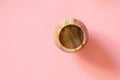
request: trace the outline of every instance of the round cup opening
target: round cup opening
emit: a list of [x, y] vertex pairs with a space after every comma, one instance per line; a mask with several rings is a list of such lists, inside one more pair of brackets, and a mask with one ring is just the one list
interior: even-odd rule
[[84, 35], [82, 30], [79, 26], [73, 25], [68, 25], [64, 27], [63, 27], [60, 32], [59, 37], [60, 42], [62, 45], [63, 46], [66, 48], [70, 49], [74, 49], [77, 48], [83, 43], [84, 39]]

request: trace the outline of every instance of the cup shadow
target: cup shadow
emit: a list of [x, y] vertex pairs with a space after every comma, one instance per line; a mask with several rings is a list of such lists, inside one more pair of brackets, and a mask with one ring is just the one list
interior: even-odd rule
[[102, 69], [104, 71], [117, 72], [117, 68], [115, 63], [112, 57], [111, 55], [110, 57], [110, 54], [108, 50], [103, 46], [105, 45], [101, 45], [101, 42], [95, 38], [95, 35], [94, 37], [90, 37], [88, 42], [85, 47], [81, 50], [77, 52], [75, 53], [77, 53], [76, 56], [78, 61], [82, 59], [83, 61], [89, 64], [94, 67], [95, 67], [100, 70]]

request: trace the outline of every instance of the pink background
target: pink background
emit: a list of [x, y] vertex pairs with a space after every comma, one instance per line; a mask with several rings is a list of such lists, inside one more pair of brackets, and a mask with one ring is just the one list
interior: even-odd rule
[[[120, 0], [0, 0], [0, 80], [120, 80]], [[89, 41], [85, 48], [80, 51], [76, 53], [71, 54], [61, 51], [54, 43], [53, 37], [56, 26], [60, 21], [67, 18], [75, 18], [81, 20], [87, 27], [89, 31]]]

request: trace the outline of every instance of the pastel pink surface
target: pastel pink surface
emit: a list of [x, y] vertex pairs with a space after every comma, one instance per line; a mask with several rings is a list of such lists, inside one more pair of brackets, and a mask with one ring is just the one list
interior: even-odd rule
[[[120, 80], [120, 35], [119, 37], [120, 31], [120, 0], [0, 0], [0, 80]], [[58, 23], [64, 19], [68, 18], [75, 18], [80, 20], [86, 25], [89, 32], [89, 40], [87, 45], [80, 51], [76, 53], [71, 54], [61, 51], [55, 44], [53, 39], [54, 35], [54, 31]]]

